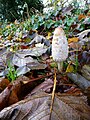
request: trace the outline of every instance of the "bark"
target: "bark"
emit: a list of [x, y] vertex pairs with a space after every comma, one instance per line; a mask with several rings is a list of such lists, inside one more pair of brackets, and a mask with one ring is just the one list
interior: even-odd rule
[[77, 74], [72, 73], [68, 73], [67, 76], [76, 84], [82, 89], [84, 93], [87, 97], [88, 106], [89, 104], [90, 106], [90, 81], [89, 81], [80, 75], [81, 74], [75, 73]]
[[90, 66], [88, 65], [84, 65], [81, 71], [83, 76], [88, 80], [90, 81]]
[[89, 81], [80, 75], [81, 74], [75, 73], [77, 74], [72, 73], [68, 73], [67, 76], [76, 84], [83, 90], [85, 90], [89, 88], [90, 86], [90, 81]]

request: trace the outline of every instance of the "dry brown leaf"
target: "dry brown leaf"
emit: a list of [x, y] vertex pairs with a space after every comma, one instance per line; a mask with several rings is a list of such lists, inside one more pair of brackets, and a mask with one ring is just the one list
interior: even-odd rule
[[11, 28], [11, 26], [9, 25], [7, 25], [6, 28], [7, 29]]
[[67, 74], [69, 72], [74, 72], [74, 68], [73, 65], [72, 65], [69, 63], [66, 69]]
[[[31, 92], [31, 91], [36, 85], [41, 84], [37, 82], [41, 79], [45, 79], [44, 78], [52, 76], [54, 74], [49, 74], [47, 75], [43, 75], [39, 77], [35, 78], [31, 78], [33, 79], [23, 76], [18, 77], [15, 81], [9, 84], [8, 87], [7, 86], [3, 92], [2, 90], [2, 93], [0, 95], [0, 110], [4, 109], [3, 108], [13, 104], [17, 102], [27, 95], [27, 94]], [[50, 79], [46, 81], [39, 86], [36, 86], [38, 87], [34, 90], [33, 90], [31, 94], [35, 94], [37, 91], [41, 89], [45, 91], [50, 91], [50, 87], [51, 89], [53, 85], [53, 83], [52, 79]]]
[[76, 37], [72, 37], [74, 38], [69, 38], [68, 41], [68, 43], [77, 42], [80, 40]]
[[69, 45], [68, 43], [69, 47], [70, 48], [75, 49], [79, 49], [78, 50], [82, 47], [79, 43], [73, 42], [72, 41]]
[[[38, 92], [37, 94], [32, 96], [32, 97], [26, 99], [19, 102], [18, 103], [11, 106], [2, 110], [0, 113], [0, 120], [50, 120], [50, 109], [51, 99], [51, 95], [43, 92]], [[51, 118], [51, 120], [90, 120], [90, 108], [86, 103], [86, 97], [84, 96], [72, 96], [60, 94], [59, 95], [55, 95], [55, 99], [54, 101], [52, 113]]]
[[89, 13], [88, 11], [87, 16], [90, 16], [90, 12]]
[[12, 36], [10, 34], [8, 37], [8, 40], [11, 40], [12, 38]]
[[52, 33], [50, 32], [48, 32], [48, 36], [45, 37], [49, 40], [51, 37]]
[[78, 17], [78, 21], [79, 20], [86, 18], [86, 16], [82, 14], [81, 13]]
[[8, 85], [10, 82], [8, 79], [4, 78], [0, 78], [0, 92], [4, 90]]
[[21, 77], [18, 77], [16, 81], [12, 83], [9, 84], [0, 95], [0, 110], [4, 109], [3, 108], [15, 103], [18, 102], [21, 96], [21, 93], [24, 86], [23, 83], [23, 81], [28, 81], [29, 83], [30, 79], [24, 76], [19, 76]]
[[[39, 85], [37, 87], [35, 87], [35, 89], [33, 89], [30, 94], [27, 95], [30, 96], [38, 92], [38, 91], [42, 90], [43, 91], [47, 93], [51, 93], [52, 90], [52, 87], [53, 87], [53, 78], [45, 78], [45, 81], [43, 82]], [[40, 77], [42, 79], [42, 77]], [[27, 98], [27, 96], [25, 98]], [[44, 78], [44, 77], [43, 77]]]
[[2, 108], [9, 106], [7, 105], [10, 94], [11, 90], [10, 92], [10, 86], [6, 88], [0, 95], [0, 110], [4, 109]]

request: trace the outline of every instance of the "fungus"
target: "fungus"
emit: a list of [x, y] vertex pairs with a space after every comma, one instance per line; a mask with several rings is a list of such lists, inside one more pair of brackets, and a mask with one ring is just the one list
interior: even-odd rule
[[63, 66], [63, 61], [65, 61], [68, 56], [68, 44], [66, 36], [63, 29], [59, 27], [57, 27], [54, 32], [52, 43], [52, 54], [53, 60], [57, 62], [59, 72], [62, 72]]

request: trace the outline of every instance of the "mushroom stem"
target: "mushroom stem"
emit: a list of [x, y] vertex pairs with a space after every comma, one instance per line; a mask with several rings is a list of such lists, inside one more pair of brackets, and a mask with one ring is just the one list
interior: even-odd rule
[[62, 72], [63, 68], [63, 61], [59, 62], [57, 62], [58, 67], [58, 71], [61, 72]]

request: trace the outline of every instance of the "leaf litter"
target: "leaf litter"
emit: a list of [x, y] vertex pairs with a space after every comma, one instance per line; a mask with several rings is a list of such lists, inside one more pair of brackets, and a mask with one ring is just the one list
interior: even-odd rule
[[[2, 110], [0, 113], [0, 119], [2, 120], [7, 119], [11, 120], [15, 119], [20, 120], [26, 119], [35, 120], [41, 119], [42, 120], [49, 120], [47, 119], [55, 120], [64, 119], [66, 120], [71, 119], [69, 120], [85, 119], [89, 120], [90, 107], [86, 104], [89, 99], [87, 94], [87, 97], [83, 95], [82, 91], [74, 84], [70, 83], [71, 82], [68, 78], [67, 76], [61, 75], [55, 71], [53, 71], [53, 68], [50, 68], [50, 64], [51, 60], [46, 52], [47, 52], [48, 48], [49, 47], [44, 47], [40, 46], [42, 47], [33, 47], [30, 49], [27, 48], [8, 53], [5, 52], [2, 63], [4, 62], [3, 66], [6, 67], [5, 69], [7, 70], [7, 61], [10, 60], [10, 61], [16, 68], [18, 74], [16, 75], [18, 76], [22, 75], [21, 77], [19, 77], [13, 82], [9, 83], [5, 83], [5, 87], [3, 89], [3, 85], [1, 86], [0, 103], [0, 109]], [[70, 63], [69, 65], [72, 65], [72, 68], [68, 65], [66, 73], [73, 71], [71, 69], [75, 70], [74, 69], [72, 58]], [[86, 57], [82, 51], [82, 56], [80, 53], [80, 58], [83, 57], [82, 61], [83, 60], [87, 58]], [[74, 42], [73, 39], [69, 42], [72, 43]], [[74, 56], [76, 51], [72, 51]], [[78, 44], [79, 41], [75, 41], [76, 44]], [[44, 56], [44, 60], [43, 58], [42, 56], [46, 54], [46, 57]], [[54, 72], [55, 76], [53, 78], [53, 74]], [[69, 56], [72, 56], [71, 52]], [[80, 61], [81, 62], [80, 64], [84, 63]], [[74, 50], [78, 48], [76, 47]], [[3, 52], [2, 50], [1, 55]], [[41, 73], [38, 72], [42, 71], [41, 72]], [[23, 76], [23, 75], [27, 75], [25, 76]], [[87, 62], [88, 63], [89, 59]], [[46, 75], [41, 75], [44, 74]]]
[[[0, 76], [2, 77], [0, 80], [0, 119], [3, 120], [15, 120], [13, 119], [21, 120], [25, 119], [25, 120], [29, 119], [30, 120], [62, 120], [60, 119], [67, 120], [88, 120], [90, 119], [89, 115], [90, 115], [90, 84], [88, 80], [87, 76], [90, 70], [87, 68], [89, 68], [90, 60], [90, 29], [86, 30], [81, 29], [82, 25], [72, 21], [72, 23], [70, 23], [70, 30], [72, 30], [68, 33], [69, 55], [68, 59], [64, 63], [67, 74], [63, 72], [63, 74], [54, 71], [55, 64], [54, 63], [52, 68], [49, 64], [53, 61], [50, 57], [51, 53], [51, 42], [41, 35], [37, 34], [37, 32], [32, 30], [24, 32], [16, 32], [15, 36], [10, 36], [6, 37], [5, 41], [1, 42], [0, 47]], [[5, 78], [8, 73], [8, 61], [10, 61], [15, 68], [17, 72], [17, 76], [18, 78], [14, 81], [10, 82]], [[89, 28], [89, 16], [86, 16], [82, 14], [81, 13], [78, 17], [79, 21], [84, 19], [83, 24], [85, 24], [86, 28]], [[73, 9], [71, 6], [65, 10], [62, 11], [66, 14], [70, 14]], [[78, 66], [77, 66], [76, 65], [77, 61], [76, 60], [76, 54], [78, 50]], [[48, 32], [48, 37], [51, 41], [52, 40], [52, 36], [51, 32], [49, 34]], [[65, 16], [62, 15], [63, 22], [65, 22]], [[0, 40], [4, 40], [2, 36], [0, 36]], [[73, 71], [77, 68], [81, 68], [77, 71]], [[81, 75], [77, 75], [78, 71]], [[67, 20], [65, 24], [69, 23]], [[84, 75], [85, 79], [81, 77]], [[59, 19], [58, 16], [57, 19]]]

